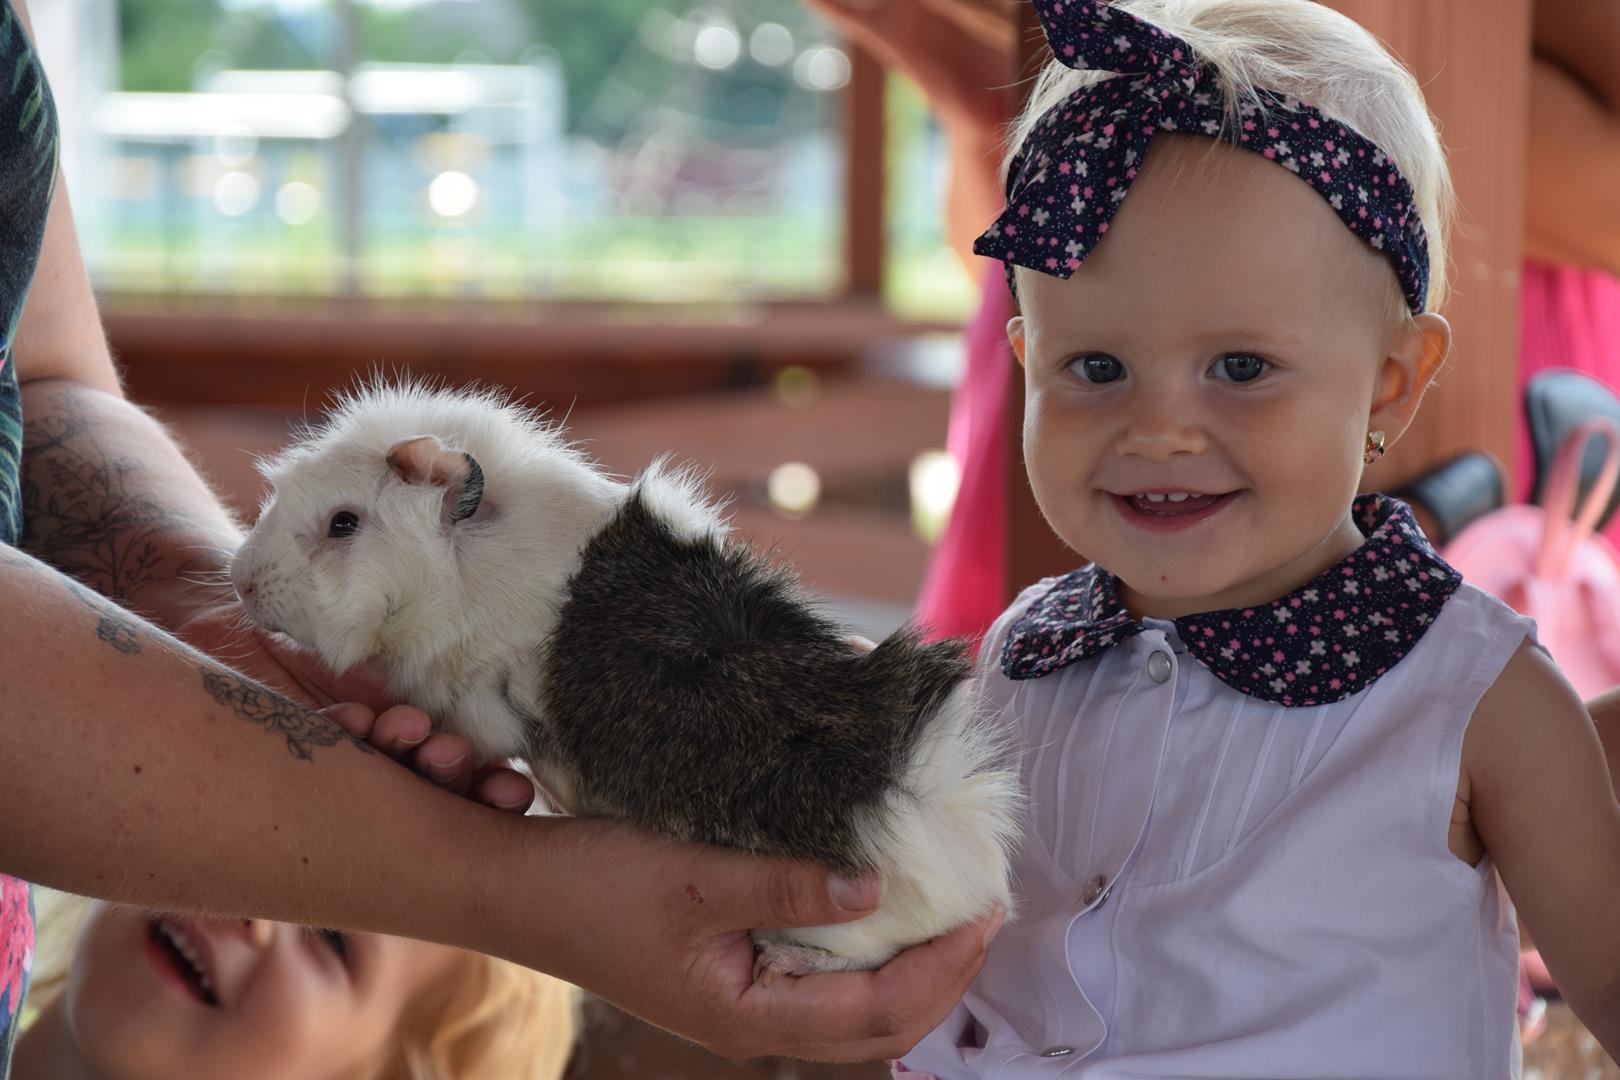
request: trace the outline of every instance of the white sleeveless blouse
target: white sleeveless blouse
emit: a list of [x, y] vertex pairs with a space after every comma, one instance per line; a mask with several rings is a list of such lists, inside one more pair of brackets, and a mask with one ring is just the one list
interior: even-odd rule
[[1015, 872], [1020, 906], [960, 1006], [896, 1068], [949, 1080], [1314, 1077], [1490, 1080], [1519, 1074], [1515, 1013], [1518, 943], [1514, 913], [1488, 860], [1470, 868], [1447, 845], [1464, 735], [1473, 710], [1534, 626], [1488, 595], [1464, 583], [1402, 660], [1356, 694], [1330, 704], [1293, 708], [1235, 691], [1187, 652], [1174, 623], [1147, 619], [1143, 631], [1040, 678], [1011, 681], [997, 665], [1012, 624], [1052, 583], [1026, 590], [993, 627], [981, 653], [981, 680], [990, 708], [1015, 727], [1030, 804]]

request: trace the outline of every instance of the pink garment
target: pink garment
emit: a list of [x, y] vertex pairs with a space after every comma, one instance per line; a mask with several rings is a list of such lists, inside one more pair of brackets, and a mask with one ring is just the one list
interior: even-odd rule
[[953, 399], [947, 447], [961, 469], [961, 484], [947, 527], [935, 550], [917, 607], [917, 620], [933, 638], [961, 636], [977, 640], [1003, 611], [1006, 601], [1006, 514], [1008, 459], [1007, 415], [1009, 372], [1013, 359], [1004, 329], [1015, 311], [1000, 264], [987, 264], [979, 308], [965, 330], [966, 370]]
[[[1518, 380], [1520, 399], [1531, 376], [1552, 368], [1575, 369], [1620, 393], [1620, 279], [1606, 272], [1527, 261], [1523, 268], [1521, 292], [1521, 344]], [[1517, 482], [1513, 495], [1518, 502], [1529, 498], [1534, 461], [1521, 408], [1517, 424], [1515, 456]], [[1611, 542], [1620, 543], [1620, 514], [1603, 531]]]

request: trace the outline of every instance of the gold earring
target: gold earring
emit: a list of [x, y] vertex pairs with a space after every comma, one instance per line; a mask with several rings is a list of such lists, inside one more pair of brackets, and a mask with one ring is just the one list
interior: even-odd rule
[[1386, 454], [1386, 439], [1384, 431], [1370, 431], [1367, 436], [1364, 454], [1364, 464], [1371, 465]]

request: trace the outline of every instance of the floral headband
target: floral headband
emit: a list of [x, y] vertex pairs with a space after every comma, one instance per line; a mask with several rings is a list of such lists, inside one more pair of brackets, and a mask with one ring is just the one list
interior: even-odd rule
[[1045, 113], [1012, 161], [1007, 179], [1007, 208], [975, 244], [975, 253], [1004, 261], [1011, 287], [1015, 265], [1067, 279], [1101, 240], [1139, 170], [1153, 136], [1160, 131], [1199, 134], [1228, 141], [1277, 162], [1309, 183], [1335, 210], [1348, 229], [1390, 260], [1412, 313], [1424, 311], [1429, 273], [1427, 239], [1410, 185], [1386, 154], [1358, 133], [1299, 100], [1260, 90], [1257, 102], [1239, 104], [1237, 128], [1228, 125], [1224, 100], [1211, 69], [1199, 61], [1188, 43], [1102, 0], [1032, 0], [1056, 59], [1073, 69], [1112, 72], [1120, 76], [1076, 91]]

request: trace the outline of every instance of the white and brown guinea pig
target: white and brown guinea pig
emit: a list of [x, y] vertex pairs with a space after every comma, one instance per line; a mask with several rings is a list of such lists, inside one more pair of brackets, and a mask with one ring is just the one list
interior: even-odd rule
[[469, 739], [483, 758], [521, 757], [569, 813], [625, 818], [673, 837], [822, 862], [846, 874], [877, 868], [885, 879], [885, 898], [873, 916], [845, 925], [756, 933], [761, 964], [786, 972], [876, 967], [906, 948], [1010, 903], [1008, 860], [1017, 800], [1016, 771], [975, 706], [969, 664], [956, 642], [925, 644], [905, 629], [866, 652], [801, 594], [791, 574], [727, 536], [727, 526], [692, 476], [655, 463], [629, 485], [615, 481], [566, 444], [558, 431], [494, 392], [456, 392], [378, 383], [342, 399], [322, 425], [262, 468], [275, 489], [232, 567], [232, 578], [253, 620], [314, 650], [336, 671], [367, 660], [385, 674], [393, 692]]

